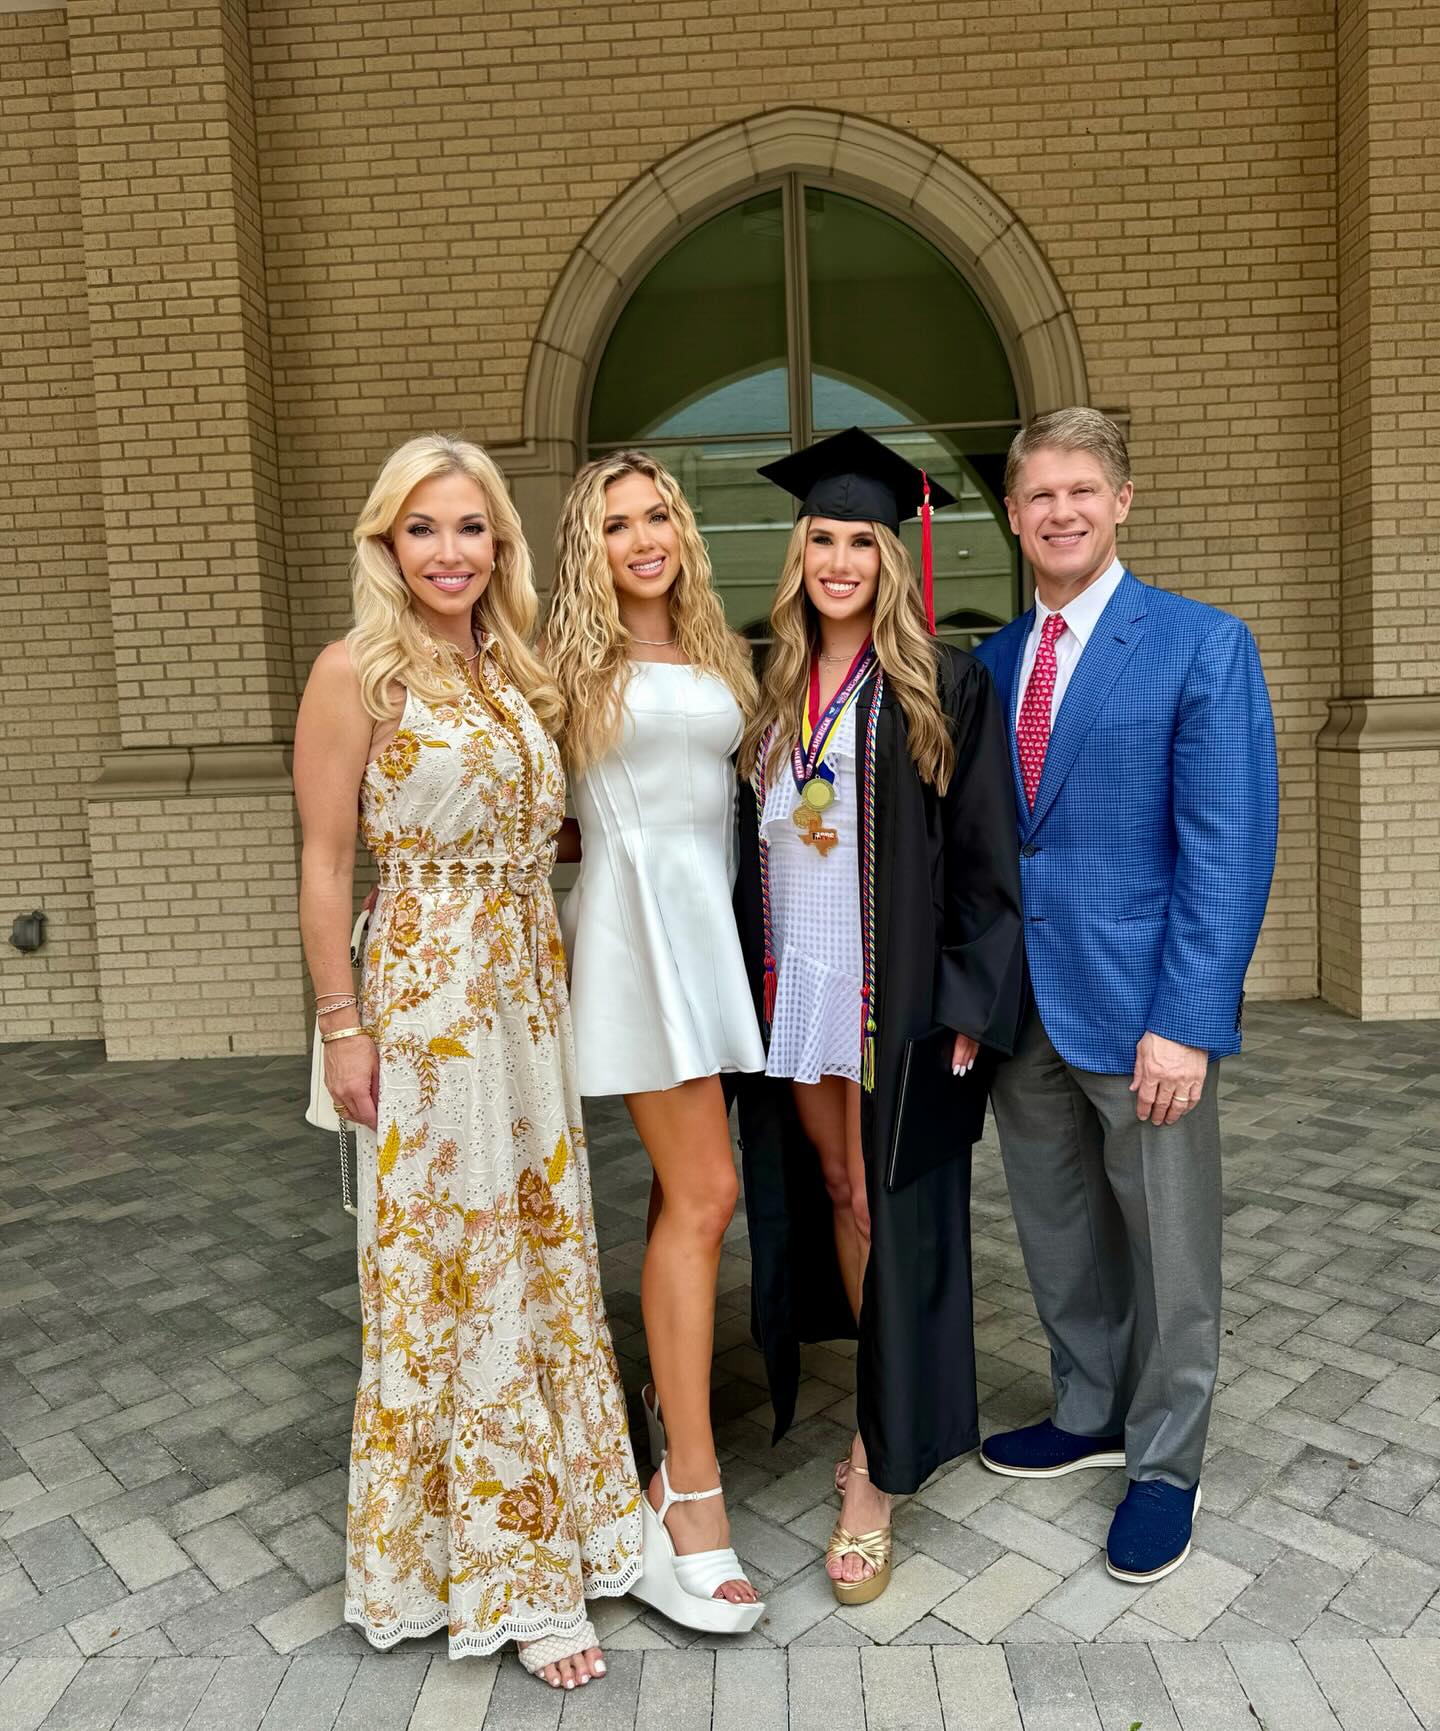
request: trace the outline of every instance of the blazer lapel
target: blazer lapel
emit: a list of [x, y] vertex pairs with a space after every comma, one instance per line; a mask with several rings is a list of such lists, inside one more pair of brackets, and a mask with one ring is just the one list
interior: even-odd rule
[[1023, 825], [1027, 822], [1029, 815], [1025, 805], [1016, 731], [1019, 678], [1026, 645], [1034, 622], [1034, 606], [1023, 617], [1024, 629], [1016, 633], [1013, 652], [1009, 652], [996, 670], [996, 690], [1002, 713], [1006, 719], [1012, 775], [1017, 807]]
[[[1026, 830], [1033, 832], [1043, 819], [1062, 786], [1104, 702], [1131, 657], [1143, 633], [1147, 609], [1145, 587], [1127, 571], [1102, 614], [1068, 684], [1053, 726], [1033, 811]], [[1014, 727], [1012, 723], [1012, 756], [1015, 752]]]

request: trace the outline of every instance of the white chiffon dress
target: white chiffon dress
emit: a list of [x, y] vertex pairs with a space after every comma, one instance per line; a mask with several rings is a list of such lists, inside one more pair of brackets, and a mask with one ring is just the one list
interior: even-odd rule
[[592, 1097], [668, 1089], [695, 1077], [764, 1070], [766, 1061], [731, 905], [736, 864], [735, 825], [736, 774], [731, 758], [741, 734], [742, 714], [724, 681], [685, 665], [633, 661], [624, 698], [622, 735], [618, 745], [571, 784], [584, 847], [580, 872], [560, 912], [570, 971], [571, 1006], [581, 1094]]

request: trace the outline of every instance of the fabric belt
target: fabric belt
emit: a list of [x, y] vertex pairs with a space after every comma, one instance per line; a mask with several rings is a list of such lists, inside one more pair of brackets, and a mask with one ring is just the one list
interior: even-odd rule
[[403, 856], [388, 856], [378, 862], [379, 883], [383, 891], [405, 888], [421, 891], [462, 891], [487, 888], [502, 888], [517, 894], [534, 894], [546, 887], [554, 861], [553, 850], [544, 856], [523, 860], [456, 858], [407, 858]]

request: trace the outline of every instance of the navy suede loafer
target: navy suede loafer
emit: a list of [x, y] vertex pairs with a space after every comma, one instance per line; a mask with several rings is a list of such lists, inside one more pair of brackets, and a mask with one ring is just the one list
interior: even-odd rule
[[1112, 1520], [1107, 1543], [1106, 1560], [1108, 1572], [1119, 1580], [1140, 1584], [1155, 1582], [1178, 1568], [1190, 1552], [1193, 1518], [1201, 1503], [1199, 1486], [1186, 1490], [1158, 1481], [1131, 1482]]
[[1097, 1438], [1081, 1436], [1061, 1430], [1048, 1420], [1017, 1430], [992, 1434], [980, 1447], [980, 1460], [984, 1466], [1001, 1475], [1023, 1478], [1055, 1478], [1085, 1468], [1122, 1467], [1126, 1464], [1123, 1435]]

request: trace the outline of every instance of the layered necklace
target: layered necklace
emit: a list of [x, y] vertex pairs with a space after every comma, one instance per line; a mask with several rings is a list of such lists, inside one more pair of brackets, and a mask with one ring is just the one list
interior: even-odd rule
[[825, 657], [818, 651], [811, 659], [806, 707], [802, 719], [801, 736], [792, 750], [791, 771], [800, 796], [791, 820], [800, 832], [800, 840], [823, 858], [838, 842], [839, 836], [828, 814], [835, 801], [834, 770], [823, 760], [845, 715], [877, 663], [873, 642], [868, 638], [851, 660], [846, 674], [822, 714], [820, 702], [819, 660], [840, 661], [840, 657]]

